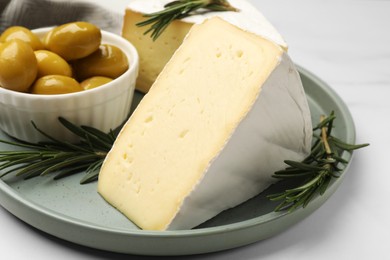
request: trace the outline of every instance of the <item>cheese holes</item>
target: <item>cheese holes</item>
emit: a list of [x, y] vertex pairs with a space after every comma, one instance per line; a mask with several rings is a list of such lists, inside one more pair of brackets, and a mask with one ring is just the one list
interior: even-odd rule
[[183, 60], [182, 65], [183, 63], [183, 67], [180, 69], [179, 74], [180, 75], [184, 73], [187, 66], [186, 64], [191, 60], [191, 57], [187, 57]]
[[127, 175], [127, 181], [130, 182], [131, 182], [133, 177], [133, 173], [129, 172]]
[[146, 118], [144, 122], [147, 123], [149, 123], [153, 121], [154, 120], [153, 116], [150, 116]]
[[236, 50], [236, 54], [237, 58], [241, 58], [243, 55], [244, 54], [242, 50], [238, 50], [237, 52]]
[[132, 163], [134, 159], [131, 157], [129, 157], [127, 153], [124, 153], [122, 156], [122, 157], [126, 163], [132, 164], [130, 163]]
[[186, 129], [182, 131], [179, 135], [180, 138], [185, 138], [185, 136], [190, 132], [188, 131], [190, 130]]

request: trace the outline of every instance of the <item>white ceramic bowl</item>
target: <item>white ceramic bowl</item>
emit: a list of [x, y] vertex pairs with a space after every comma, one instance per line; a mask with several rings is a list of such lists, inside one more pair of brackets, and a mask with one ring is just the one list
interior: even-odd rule
[[[85, 91], [67, 94], [55, 95], [41, 95], [17, 92], [5, 89], [0, 87], [0, 128], [9, 135], [19, 139], [31, 142], [43, 141], [47, 139], [32, 127], [32, 121], [42, 130], [52, 136], [61, 140], [74, 141], [78, 139], [59, 123], [58, 118], [62, 117], [77, 125], [84, 125], [91, 126], [106, 132], [121, 125], [128, 117], [134, 92], [136, 79], [138, 75], [139, 61], [138, 53], [132, 44], [118, 35], [104, 31], [102, 31], [102, 43], [112, 44], [120, 48], [126, 55], [129, 61], [129, 69], [119, 77], [108, 83], [99, 87]], [[40, 28], [32, 31], [40, 37], [42, 37], [52, 28]]]

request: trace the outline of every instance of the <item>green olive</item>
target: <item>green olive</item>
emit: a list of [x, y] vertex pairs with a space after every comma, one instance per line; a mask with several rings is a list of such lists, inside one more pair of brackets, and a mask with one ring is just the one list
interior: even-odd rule
[[72, 60], [79, 59], [85, 57], [89, 55], [98, 49], [101, 42], [101, 32], [99, 28], [94, 25], [90, 23], [84, 22], [73, 22], [56, 27], [51, 30], [44, 38], [44, 43], [47, 49], [58, 54], [66, 60]]
[[40, 39], [33, 32], [26, 28], [21, 26], [12, 26], [7, 29], [1, 34], [0, 41], [3, 42], [7, 42], [12, 40], [17, 39], [21, 40], [29, 44], [33, 49], [34, 50], [39, 50], [44, 49], [44, 46]]
[[62, 75], [70, 77], [72, 77], [72, 69], [70, 65], [61, 57], [55, 53], [45, 50], [39, 50], [34, 52], [38, 63], [38, 77], [41, 77], [47, 75]]
[[16, 91], [23, 92], [27, 92], [29, 88], [34, 81], [36, 77], [37, 73], [37, 61], [33, 50], [30, 45], [20, 40], [17, 39], [1, 44], [0, 49], [0, 85], [4, 88]]
[[76, 92], [83, 91], [83, 89], [77, 81], [73, 78], [61, 75], [48, 75], [40, 78], [34, 83], [31, 89], [31, 93], [36, 94], [43, 94], [47, 95], [54, 94], [63, 94], [72, 93]]
[[81, 87], [86, 90], [95, 88], [105, 84], [112, 81], [113, 79], [111, 78], [99, 76], [94, 76], [96, 77], [92, 77], [85, 80], [80, 83]]
[[73, 62], [74, 70], [79, 80], [83, 80], [95, 76], [103, 76], [111, 78], [116, 78], [123, 74], [127, 70], [129, 66], [129, 62], [126, 56], [121, 49], [115, 46], [106, 44], [102, 44], [99, 49], [87, 57]]

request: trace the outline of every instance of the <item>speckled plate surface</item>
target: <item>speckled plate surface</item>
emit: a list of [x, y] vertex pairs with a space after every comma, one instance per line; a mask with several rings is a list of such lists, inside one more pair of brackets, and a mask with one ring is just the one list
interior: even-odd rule
[[[82, 245], [103, 250], [131, 254], [154, 255], [181, 255], [213, 252], [237, 247], [259, 241], [281, 232], [309, 215], [318, 208], [329, 198], [342, 182], [342, 177], [331, 183], [326, 193], [322, 196], [317, 197], [304, 209], [300, 209], [290, 214], [283, 212], [276, 213], [272, 211], [277, 204], [268, 200], [266, 195], [285, 189], [289, 183], [278, 183], [272, 186], [261, 194], [235, 208], [226, 211], [198, 227], [191, 230], [155, 232], [140, 230], [117, 211], [107, 204], [97, 193], [97, 182], [82, 186], [78, 184], [82, 175], [75, 175], [58, 181], [53, 181], [50, 176], [37, 178], [25, 181], [9, 176], [0, 181], [0, 204], [17, 217], [36, 228], [60, 238]], [[344, 103], [334, 91], [325, 83], [303, 68], [299, 68], [311, 110], [313, 122], [318, 123], [320, 114], [329, 114], [333, 109], [337, 116], [334, 133], [338, 137], [350, 143], [355, 143], [355, 128], [350, 112]], [[0, 143], [0, 150], [10, 149], [5, 145]], [[143, 96], [135, 95], [135, 104]], [[0, 132], [0, 139], [6, 139], [5, 135]], [[351, 159], [349, 154], [344, 154], [345, 159]]]

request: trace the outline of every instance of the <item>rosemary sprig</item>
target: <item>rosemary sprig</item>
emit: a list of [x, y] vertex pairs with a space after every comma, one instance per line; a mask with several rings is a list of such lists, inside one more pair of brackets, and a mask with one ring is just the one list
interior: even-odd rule
[[[0, 151], [0, 178], [11, 173], [29, 178], [49, 174], [55, 174], [54, 179], [62, 178], [73, 174], [83, 172], [87, 173], [79, 183], [84, 184], [97, 180], [100, 168], [104, 159], [111, 148], [116, 138], [115, 132], [111, 131], [107, 134], [88, 126], [76, 126], [63, 118], [59, 118], [61, 124], [81, 139], [77, 145], [58, 140], [43, 132], [34, 124], [34, 128], [51, 141], [46, 142], [32, 143], [19, 140], [12, 141], [0, 140], [0, 142], [21, 148], [17, 151]], [[344, 142], [332, 135], [333, 124], [336, 117], [333, 111], [328, 117], [321, 116], [319, 124], [312, 129], [320, 134], [314, 134], [315, 140], [312, 147], [311, 154], [301, 162], [284, 161], [290, 167], [274, 173], [274, 177], [283, 180], [297, 180], [300, 185], [288, 189], [280, 193], [267, 196], [274, 201], [282, 201], [275, 209], [275, 211], [287, 210], [291, 212], [300, 207], [306, 207], [316, 194], [324, 195], [333, 177], [337, 178], [342, 174], [343, 166], [349, 162], [341, 156], [343, 152], [349, 152], [369, 145], [367, 144], [353, 145]]]
[[205, 11], [237, 11], [239, 10], [230, 5], [227, 0], [179, 0], [168, 3], [164, 6], [164, 10], [157, 12], [143, 15], [149, 19], [135, 24], [140, 27], [148, 25], [151, 25], [149, 29], [145, 31], [145, 35], [151, 32], [151, 39], [156, 40], [163, 32], [173, 21], [177, 19], [181, 19], [189, 16], [195, 12], [200, 9], [205, 9]]
[[343, 166], [349, 162], [341, 157], [344, 151], [350, 153], [354, 150], [370, 145], [364, 144], [354, 145], [346, 143], [331, 135], [333, 128], [333, 124], [336, 117], [333, 111], [328, 117], [321, 115], [320, 122], [313, 130], [319, 132], [319, 135], [314, 135], [315, 140], [310, 155], [301, 162], [296, 162], [287, 160], [285, 163], [290, 166], [284, 170], [278, 171], [274, 173], [273, 177], [284, 180], [297, 180], [300, 184], [296, 187], [290, 188], [280, 193], [270, 195], [267, 197], [273, 201], [283, 201], [274, 210], [279, 211], [285, 210], [291, 212], [300, 207], [306, 207], [316, 194], [323, 195], [327, 189], [332, 179], [340, 177], [343, 171]]
[[55, 174], [54, 179], [62, 178], [75, 173], [84, 172], [86, 173], [79, 183], [84, 184], [97, 180], [100, 167], [103, 161], [114, 142], [116, 135], [111, 131], [107, 134], [91, 127], [83, 126], [76, 126], [63, 118], [59, 118], [60, 123], [74, 134], [80, 138], [79, 144], [74, 144], [58, 140], [40, 130], [33, 122], [34, 128], [50, 140], [46, 142], [32, 143], [19, 140], [12, 141], [0, 140], [0, 143], [4, 143], [13, 146], [21, 148], [21, 150], [15, 151], [0, 151], [0, 170], [2, 173], [0, 177], [13, 173], [24, 178], [30, 178], [41, 175], [51, 174]]

